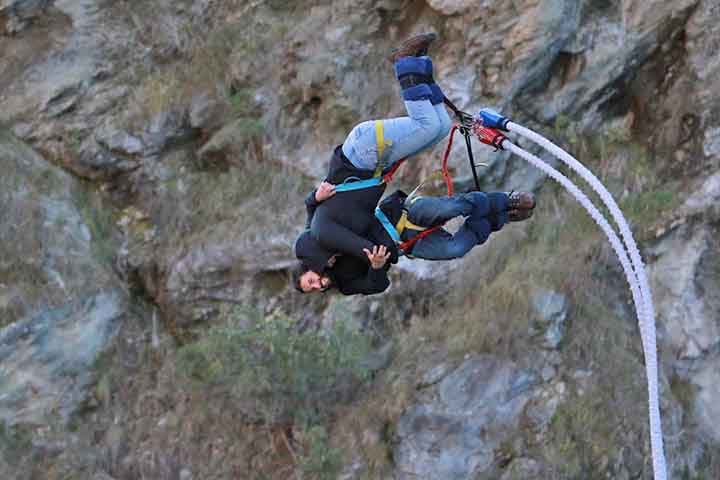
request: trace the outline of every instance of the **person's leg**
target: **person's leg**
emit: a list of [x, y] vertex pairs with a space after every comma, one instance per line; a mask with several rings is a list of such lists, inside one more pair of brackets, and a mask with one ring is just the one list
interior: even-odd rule
[[470, 219], [468, 219], [453, 236], [444, 229], [440, 229], [417, 241], [412, 250], [411, 255], [414, 257], [427, 260], [448, 260], [461, 258], [465, 255], [474, 247], [485, 242], [491, 233], [491, 227], [490, 222], [486, 219], [481, 219], [470, 225]]
[[[438, 116], [441, 126], [439, 130], [438, 136], [424, 148], [430, 148], [434, 146], [442, 140], [447, 137], [452, 127], [452, 121], [448, 114], [448, 113], [444, 104], [441, 99], [440, 103], [434, 104], [434, 108]], [[440, 95], [444, 98], [441, 92]], [[432, 84], [436, 86], [436, 84]]]
[[488, 215], [492, 230], [492, 232], [496, 232], [502, 229], [502, 228], [508, 221], [508, 195], [503, 192], [492, 192], [487, 194], [490, 206], [490, 211]]
[[486, 217], [491, 211], [491, 202], [487, 195], [482, 192], [469, 192], [464, 194], [440, 197], [422, 197], [406, 202], [405, 207], [408, 212], [408, 219], [413, 223], [425, 227], [429, 227], [441, 224], [453, 218], [460, 216], [465, 216]]
[[491, 194], [487, 195], [482, 192], [470, 192], [452, 197], [423, 197], [407, 204], [408, 220], [419, 225], [428, 227], [441, 224], [450, 219], [459, 216], [467, 216], [465, 222], [457, 232], [453, 235], [442, 229], [434, 232], [416, 243], [411, 254], [416, 257], [431, 260], [447, 260], [461, 257], [468, 253], [474, 246], [482, 244], [487, 240], [492, 232], [500, 229], [504, 223], [500, 223], [503, 213], [505, 199], [498, 195]]
[[474, 204], [461, 196], [446, 197], [421, 197], [405, 203], [405, 207], [408, 212], [408, 220], [417, 225], [424, 227], [431, 227], [437, 225], [442, 224], [451, 219], [460, 216], [468, 216], [472, 211]]
[[[432, 80], [432, 61], [427, 57], [402, 57], [396, 63], [396, 73], [403, 87], [403, 97], [408, 116], [383, 120], [383, 133], [386, 144], [383, 161], [387, 167], [402, 159], [412, 155], [439, 141], [446, 136], [450, 128], [449, 117], [441, 106], [443, 115], [438, 114], [437, 102], [434, 106], [433, 101], [442, 101], [427, 82]], [[375, 121], [368, 121], [358, 125], [351, 131], [343, 145], [343, 153], [358, 169], [375, 170], [378, 151]]]

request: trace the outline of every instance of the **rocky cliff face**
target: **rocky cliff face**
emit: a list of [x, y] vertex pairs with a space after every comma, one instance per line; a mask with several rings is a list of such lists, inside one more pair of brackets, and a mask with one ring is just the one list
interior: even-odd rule
[[[304, 469], [274, 428], [249, 424], [227, 399], [187, 388], [175, 370], [176, 351], [239, 304], [265, 311], [284, 310], [303, 328], [327, 328], [341, 311], [382, 341], [373, 381], [324, 423], [331, 447], [343, 452], [340, 478], [651, 478], [640, 340], [619, 265], [594, 227], [568, 197], [515, 157], [475, 145], [484, 189], [534, 188], [541, 202], [533, 222], [509, 227], [467, 258], [449, 265], [404, 261], [394, 270], [392, 291], [376, 298], [306, 298], [292, 293], [286, 282], [292, 242], [303, 226], [302, 196], [322, 177], [329, 153], [357, 121], [403, 114], [386, 52], [399, 40], [418, 31], [435, 30], [440, 39], [432, 50], [439, 85], [465, 111], [491, 106], [564, 144], [604, 180], [629, 216], [649, 269], [658, 319], [666, 448], [673, 478], [714, 478], [720, 475], [720, 413], [716, 407], [720, 335], [719, 187], [720, 149], [720, 7], [713, 0], [654, 1], [524, 0], [503, 4], [460, 0], [328, 2], [210, 1], [0, 0], [0, 241], [0, 410], [5, 426], [0, 433], [0, 470], [5, 478], [249, 478], [285, 478]], [[400, 173], [399, 186], [409, 186], [434, 169], [443, 143]], [[450, 157], [458, 188], [470, 185], [463, 145], [456, 145]]]

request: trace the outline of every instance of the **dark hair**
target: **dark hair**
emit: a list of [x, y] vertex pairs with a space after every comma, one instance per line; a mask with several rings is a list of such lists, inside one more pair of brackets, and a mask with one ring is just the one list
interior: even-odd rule
[[301, 293], [307, 293], [303, 290], [302, 290], [300, 282], [302, 275], [311, 270], [308, 266], [301, 262], [300, 262], [292, 269], [291, 274], [292, 284], [297, 291]]

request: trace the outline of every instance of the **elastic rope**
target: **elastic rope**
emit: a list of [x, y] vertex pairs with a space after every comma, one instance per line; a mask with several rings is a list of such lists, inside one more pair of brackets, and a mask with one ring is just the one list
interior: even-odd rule
[[[650, 438], [653, 461], [654, 479], [659, 480], [666, 480], [666, 465], [663, 447], [662, 428], [659, 408], [657, 359], [654, 314], [649, 288], [643, 265], [628, 226], [613, 199], [598, 179], [576, 160], [544, 138], [518, 125], [511, 122], [507, 128], [530, 138], [549, 150], [580, 173], [601, 197], [610, 210], [619, 226], [630, 254], [630, 261], [626, 250], [615, 232], [605, 218], [585, 195], [569, 179], [537, 157], [505, 140], [503, 145], [535, 166], [563, 185], [583, 206], [590, 214], [594, 221], [603, 229], [620, 261], [629, 283], [636, 308], [645, 357], [649, 403]], [[567, 157], [571, 157], [574, 162], [567, 161]]]
[[[549, 140], [533, 131], [513, 122], [508, 122], [507, 128], [527, 138], [541, 146], [576, 171], [598, 194], [611, 213], [612, 217], [619, 227], [621, 235], [627, 247], [634, 270], [639, 282], [643, 302], [639, 324], [646, 360], [646, 367], [648, 371], [648, 382], [652, 456], [656, 480], [664, 480], [666, 476], [666, 465], [663, 444], [662, 426], [660, 419], [657, 385], [658, 372], [654, 306], [645, 268], [636, 243], [627, 222], [614, 199], [601, 182], [579, 161]], [[655, 383], [654, 388], [650, 386], [651, 378]]]

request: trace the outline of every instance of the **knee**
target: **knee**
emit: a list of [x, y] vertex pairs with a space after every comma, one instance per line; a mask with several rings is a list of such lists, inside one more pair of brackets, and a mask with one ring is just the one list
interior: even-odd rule
[[436, 107], [436, 111], [438, 114], [438, 134], [437, 141], [441, 140], [441, 139], [446, 137], [449, 133], [452, 127], [452, 122], [444, 109]]
[[490, 200], [485, 193], [481, 192], [474, 191], [466, 194], [468, 199], [473, 205], [473, 210], [471, 215], [476, 218], [485, 217], [489, 214], [490, 210]]
[[490, 204], [490, 208], [493, 212], [498, 213], [506, 212], [507, 208], [509, 199], [507, 194], [502, 192], [492, 192], [487, 195]]
[[447, 135], [447, 132], [443, 133], [444, 127], [443, 123], [442, 123], [441, 119], [436, 116], [430, 120], [426, 126], [426, 128], [428, 131], [428, 135], [432, 137], [432, 139], [436, 141], [443, 137], [443, 136]]
[[[431, 110], [425, 115], [413, 117], [420, 129], [419, 133], [426, 139], [426, 145], [431, 144], [437, 140], [442, 133], [443, 125], [434, 111]], [[421, 100], [429, 101], [428, 97]]]

